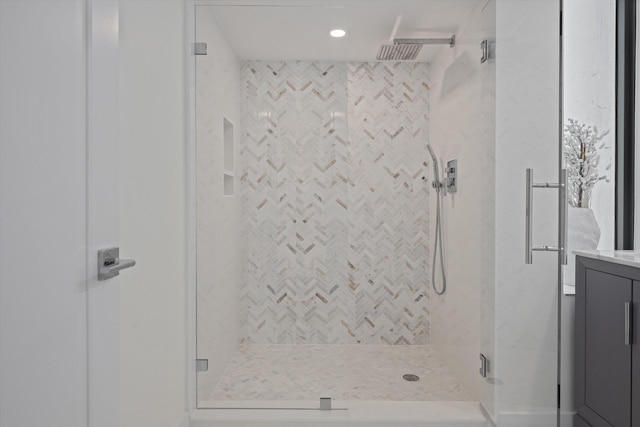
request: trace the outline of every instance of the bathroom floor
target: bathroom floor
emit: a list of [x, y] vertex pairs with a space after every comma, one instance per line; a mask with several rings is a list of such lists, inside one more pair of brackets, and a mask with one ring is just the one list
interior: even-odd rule
[[[214, 390], [212, 400], [316, 400], [322, 397], [330, 397], [337, 400], [447, 401], [467, 401], [471, 399], [450, 370], [441, 363], [430, 346], [352, 345], [244, 345], [239, 348], [221, 380]], [[406, 374], [417, 375], [420, 379], [416, 381], [408, 381], [402, 378]]]

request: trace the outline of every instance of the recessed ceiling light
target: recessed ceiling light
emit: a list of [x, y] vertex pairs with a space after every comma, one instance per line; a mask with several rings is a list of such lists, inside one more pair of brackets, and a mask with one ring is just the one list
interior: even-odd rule
[[332, 37], [339, 38], [343, 37], [347, 34], [346, 33], [344, 30], [340, 29], [335, 29], [329, 32]]

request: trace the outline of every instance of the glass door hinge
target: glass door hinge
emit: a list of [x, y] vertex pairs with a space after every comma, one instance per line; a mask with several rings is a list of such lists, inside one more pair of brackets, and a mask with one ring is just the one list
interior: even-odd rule
[[330, 398], [325, 398], [321, 397], [320, 400], [320, 410], [331, 410], [332, 408], [332, 399]]
[[207, 43], [205, 42], [195, 42], [194, 45], [194, 54], [197, 55], [207, 55]]
[[208, 359], [196, 359], [196, 372], [204, 372], [208, 371]]

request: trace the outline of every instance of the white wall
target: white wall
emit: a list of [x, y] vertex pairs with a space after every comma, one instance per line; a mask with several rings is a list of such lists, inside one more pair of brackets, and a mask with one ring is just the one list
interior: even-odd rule
[[[603, 140], [604, 148], [599, 150], [600, 158], [599, 173], [607, 175], [611, 182], [600, 182], [594, 188], [591, 205], [601, 230], [599, 249], [613, 249], [614, 245], [615, 137], [615, 14], [616, 8], [614, 0], [563, 0], [563, 79], [564, 113], [565, 123], [569, 117], [596, 126], [600, 132], [610, 130], [609, 135]], [[561, 358], [561, 408], [563, 425], [567, 425], [567, 417], [575, 411], [573, 395], [574, 318], [575, 302], [573, 295], [564, 295], [561, 299], [562, 307]], [[565, 285], [574, 285], [575, 264], [563, 268]]]
[[614, 249], [615, 163], [615, 47], [616, 31], [615, 22], [616, 4], [615, 0], [564, 0], [563, 5], [563, 75], [564, 114], [565, 124], [569, 118], [597, 127], [600, 132], [609, 130], [609, 134], [603, 139], [604, 147], [598, 151], [600, 157], [599, 174], [608, 176], [610, 182], [600, 181], [594, 188], [591, 202], [591, 206], [601, 230], [601, 235], [598, 249]]
[[[197, 373], [197, 398], [199, 402], [211, 399], [213, 391], [227, 367], [239, 342], [240, 328], [240, 244], [240, 160], [239, 147], [242, 136], [240, 108], [240, 64], [216, 21], [213, 7], [199, 6], [196, 10], [196, 41], [208, 43], [208, 55], [196, 57], [196, 91], [197, 213], [197, 359], [209, 359], [209, 371]], [[225, 196], [223, 179], [224, 163], [223, 116], [234, 125], [234, 165], [227, 171], [234, 174], [234, 197]]]
[[121, 255], [136, 258], [136, 267], [121, 274], [121, 422], [122, 427], [159, 426], [176, 427], [186, 412], [186, 325], [185, 196], [186, 162], [185, 158], [183, 54], [183, 5], [181, 1], [122, 0], [120, 7], [120, 53], [119, 92], [120, 124], [119, 128], [120, 172], [120, 246], [127, 251]]
[[[609, 131], [602, 141], [602, 146], [598, 145], [600, 160], [598, 170], [599, 175], [606, 175], [609, 182], [605, 180], [598, 182], [593, 189], [590, 199], [590, 205], [600, 228], [600, 237], [598, 249], [614, 249], [615, 217], [615, 76], [616, 1], [612, 0], [568, 0], [563, 3], [563, 32], [563, 94], [564, 120], [566, 124], [570, 118], [597, 128], [600, 133]], [[569, 253], [569, 262], [563, 269], [563, 282], [566, 293], [573, 294], [575, 284], [575, 255]], [[571, 234], [576, 225], [572, 224], [570, 215], [568, 226]]]
[[[456, 31], [456, 47], [442, 50], [431, 64], [433, 69], [431, 100], [432, 121], [430, 141], [439, 157], [441, 171], [445, 169], [447, 160], [458, 159], [458, 192], [449, 194], [444, 199], [444, 229], [447, 289], [443, 296], [432, 294], [432, 344], [442, 358], [456, 374], [471, 396], [478, 399], [479, 379], [478, 372], [481, 334], [480, 329], [481, 293], [485, 276], [481, 273], [490, 259], [486, 259], [485, 249], [493, 229], [493, 206], [484, 202], [493, 199], [493, 138], [487, 138], [488, 133], [493, 136], [493, 114], [483, 108], [487, 82], [495, 81], [495, 69], [491, 61], [481, 64], [479, 47], [483, 39], [495, 39], [495, 6], [485, 1], [478, 3], [464, 25]], [[441, 287], [439, 261], [436, 261], [436, 284]], [[431, 218], [435, 218], [435, 194], [429, 204], [433, 207]], [[435, 219], [431, 223], [431, 237], [435, 235]], [[432, 237], [430, 253], [434, 250]]]

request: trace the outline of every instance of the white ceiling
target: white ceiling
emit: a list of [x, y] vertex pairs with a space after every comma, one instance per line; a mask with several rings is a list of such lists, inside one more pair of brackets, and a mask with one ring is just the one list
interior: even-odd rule
[[[273, 4], [260, 0], [251, 5], [244, 2], [228, 0], [227, 5], [211, 4], [198, 6], [197, 13], [212, 13], [239, 58], [243, 60], [305, 60], [374, 61], [381, 44], [388, 44], [397, 17], [402, 16], [396, 38], [425, 38], [430, 37], [449, 38], [465, 20], [475, 5], [486, 0], [403, 0], [283, 1]], [[429, 62], [439, 50], [450, 48], [446, 46], [424, 46], [417, 60]], [[335, 39], [329, 36], [329, 31], [335, 27], [347, 30], [347, 36], [341, 39]]]

